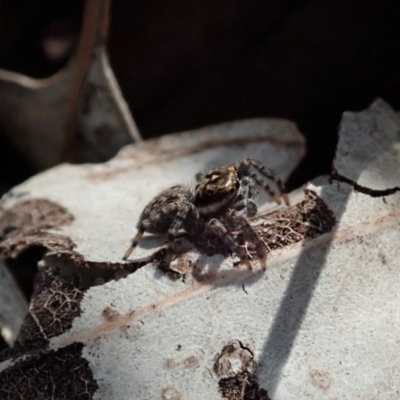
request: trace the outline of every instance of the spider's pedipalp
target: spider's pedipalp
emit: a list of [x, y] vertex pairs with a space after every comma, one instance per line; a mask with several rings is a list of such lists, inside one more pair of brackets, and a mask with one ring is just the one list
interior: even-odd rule
[[255, 216], [258, 210], [255, 200], [259, 193], [256, 181], [249, 176], [246, 176], [240, 180], [240, 188], [238, 192], [235, 207], [236, 210], [240, 211], [246, 208], [246, 214], [249, 218]]
[[249, 217], [253, 217], [257, 214], [258, 208], [256, 204], [252, 199], [248, 198], [247, 199], [243, 199], [238, 201], [235, 205], [235, 210], [240, 211], [246, 208], [246, 215]]

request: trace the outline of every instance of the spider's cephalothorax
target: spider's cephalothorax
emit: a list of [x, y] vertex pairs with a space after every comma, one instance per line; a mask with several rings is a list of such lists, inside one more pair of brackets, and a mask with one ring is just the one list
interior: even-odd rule
[[251, 169], [254, 168], [259, 174], [275, 181], [286, 204], [289, 204], [287, 193], [281, 180], [270, 170], [265, 168], [260, 162], [250, 159], [245, 159], [238, 166], [230, 165], [212, 169], [205, 175], [197, 175], [198, 181], [194, 194], [188, 187], [177, 185], [165, 190], [157, 196], [146, 206], [141, 215], [137, 226], [138, 232], [133, 240], [132, 244], [125, 253], [124, 259], [128, 258], [145, 232], [163, 234], [168, 233], [168, 246], [165, 263], [169, 266], [174, 250], [174, 243], [179, 231], [183, 228], [189, 236], [203, 235], [211, 232], [219, 236], [228, 247], [251, 269], [248, 253], [231, 237], [230, 230], [240, 226], [244, 238], [254, 244], [262, 267], [265, 268], [266, 252], [264, 244], [245, 217], [237, 212], [246, 208], [247, 216], [254, 216], [258, 210], [254, 200], [258, 194], [258, 187], [261, 187], [274, 198], [280, 204], [280, 197]]
[[280, 205], [280, 198], [269, 186], [263, 179], [258, 177], [252, 170], [252, 166], [259, 174], [275, 181], [286, 204], [289, 205], [289, 200], [282, 181], [278, 178], [274, 172], [264, 167], [260, 162], [250, 159], [244, 159], [237, 168], [234, 164], [213, 169], [209, 171], [206, 175], [198, 174], [197, 176], [198, 182], [195, 193], [195, 202], [199, 211], [202, 216], [215, 214], [222, 210], [229, 208], [234, 202], [234, 207], [237, 211], [246, 208], [248, 217], [254, 216], [257, 211], [257, 207], [254, 201], [258, 195], [258, 187], [262, 188]]
[[236, 167], [233, 165], [226, 166], [213, 169], [204, 176], [200, 174], [198, 176], [198, 183], [195, 190], [195, 203], [199, 211], [202, 216], [211, 216], [219, 213], [225, 209], [229, 208], [236, 199], [240, 188], [240, 181], [238, 176]]

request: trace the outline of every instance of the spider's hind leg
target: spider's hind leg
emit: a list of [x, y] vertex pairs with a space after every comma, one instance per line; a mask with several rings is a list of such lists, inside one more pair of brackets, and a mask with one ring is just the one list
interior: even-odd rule
[[200, 233], [203, 227], [201, 218], [197, 210], [191, 202], [186, 202], [180, 209], [177, 214], [168, 231], [168, 245], [165, 260], [165, 264], [168, 268], [172, 260], [173, 255], [176, 251], [175, 244], [176, 239], [184, 235], [179, 231], [183, 228], [185, 229], [185, 236], [192, 234]]
[[141, 239], [145, 231], [145, 228], [143, 224], [141, 224], [136, 235], [132, 241], [132, 243], [130, 247], [128, 248], [123, 257], [123, 260], [125, 260], [130, 256]]

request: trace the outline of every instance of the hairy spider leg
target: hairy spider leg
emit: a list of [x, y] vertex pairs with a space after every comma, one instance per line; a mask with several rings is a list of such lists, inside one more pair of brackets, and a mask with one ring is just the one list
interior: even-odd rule
[[[281, 204], [281, 202], [280, 197], [276, 194], [274, 190], [271, 189], [269, 185], [262, 180], [261, 180], [253, 173], [249, 173], [249, 174], [254, 181], [268, 193], [277, 204]], [[286, 199], [285, 202], [286, 204]]]
[[173, 254], [175, 251], [175, 239], [179, 236], [179, 232], [185, 225], [189, 225], [191, 229], [192, 227], [189, 221], [191, 217], [195, 216], [199, 218], [199, 213], [194, 213], [195, 209], [192, 203], [186, 202], [178, 212], [168, 231], [168, 244], [167, 251], [165, 259], [165, 263], [167, 267], [169, 267]]
[[[188, 202], [179, 210], [167, 233], [168, 237], [168, 244], [166, 258], [166, 265], [169, 266], [175, 248], [174, 244], [176, 239], [184, 235], [178, 231], [180, 231], [184, 224], [193, 232], [200, 231], [202, 226], [199, 213], [192, 203]], [[123, 259], [126, 260], [132, 253], [141, 239], [149, 224], [146, 218], [140, 225], [137, 233], [133, 240], [131, 245], [124, 254]], [[186, 232], [186, 234], [193, 233], [191, 232]], [[190, 213], [192, 213], [190, 220]]]
[[136, 235], [133, 240], [131, 246], [128, 248], [123, 257], [123, 260], [126, 260], [131, 254], [141, 239], [145, 231], [145, 225], [143, 224], [141, 224]]
[[280, 198], [276, 194], [269, 186], [268, 184], [258, 178], [254, 173], [250, 172], [251, 166], [256, 169], [259, 173], [265, 177], [274, 181], [277, 185], [281, 195], [286, 205], [289, 206], [290, 204], [287, 192], [283, 183], [277, 175], [271, 170], [267, 168], [257, 161], [252, 159], [244, 159], [240, 164], [238, 168], [239, 174], [246, 176], [251, 176], [270, 196], [279, 204], [281, 203]]
[[211, 231], [222, 239], [225, 244], [239, 257], [242, 262], [246, 264], [247, 267], [251, 270], [252, 268], [249, 257], [243, 249], [229, 234], [227, 230], [221, 222], [215, 218], [213, 218], [208, 222], [208, 226]]

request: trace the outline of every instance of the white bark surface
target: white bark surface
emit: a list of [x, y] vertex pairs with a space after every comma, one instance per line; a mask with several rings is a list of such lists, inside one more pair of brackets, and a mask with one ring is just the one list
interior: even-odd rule
[[393, 173], [399, 170], [400, 146], [400, 115], [382, 100], [378, 98], [369, 109], [357, 113], [345, 112], [342, 119], [338, 146], [335, 161], [335, 166], [337, 173], [351, 180], [360, 186], [366, 188], [383, 191], [394, 188], [399, 187], [399, 174]]
[[[400, 279], [400, 190], [398, 141], [390, 107], [379, 101], [360, 114], [346, 113], [341, 126], [339, 146], [334, 167], [342, 180], [308, 186], [334, 214], [336, 223], [330, 232], [273, 251], [268, 255], [267, 271], [262, 271], [256, 261], [252, 271], [237, 264], [238, 258], [200, 255], [194, 248], [178, 257], [174, 264], [187, 272], [184, 279], [172, 280], [150, 262], [125, 277], [92, 287], [86, 292], [80, 306], [83, 313], [73, 321], [71, 330], [50, 339], [50, 349], [58, 350], [76, 342], [84, 342], [83, 357], [89, 361], [93, 376], [99, 387], [93, 398], [110, 400], [135, 399], [218, 399], [263, 398], [249, 396], [250, 381], [241, 383], [237, 397], [222, 394], [221, 381], [249, 372], [272, 400], [305, 399], [398, 399], [400, 389], [400, 292], [398, 286]], [[74, 250], [88, 261], [118, 263], [135, 231], [134, 226], [144, 205], [162, 189], [176, 183], [193, 182], [195, 173], [248, 157], [259, 159], [284, 178], [297, 163], [302, 152], [302, 142], [292, 125], [281, 121], [266, 122], [258, 120], [220, 126], [190, 136], [183, 134], [127, 148], [114, 160], [102, 165], [72, 166], [64, 165], [40, 175], [15, 189], [14, 194], [28, 192], [28, 197], [46, 198], [65, 207], [75, 218], [72, 224], [59, 230], [77, 245]], [[149, 260], [158, 247], [165, 245], [165, 238], [148, 240], [133, 253], [135, 259]], [[270, 223], [278, 218], [274, 214], [255, 218], [252, 224]], [[11, 207], [22, 198], [10, 198], [4, 206]], [[290, 197], [293, 203], [303, 196], [298, 192]], [[373, 124], [383, 135], [370, 134]], [[354, 191], [354, 182], [366, 192]]]

